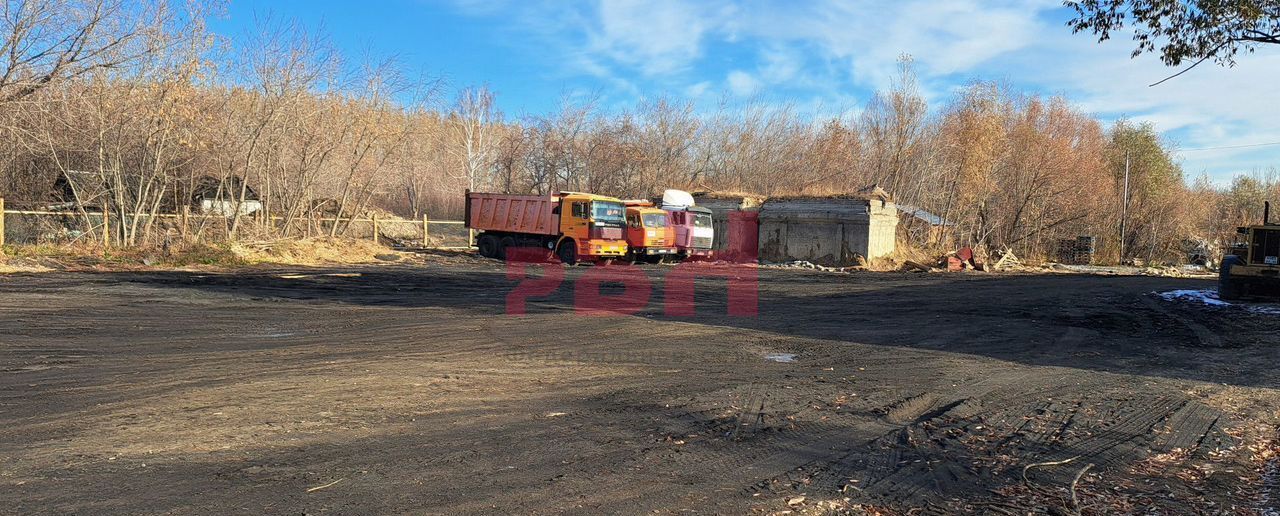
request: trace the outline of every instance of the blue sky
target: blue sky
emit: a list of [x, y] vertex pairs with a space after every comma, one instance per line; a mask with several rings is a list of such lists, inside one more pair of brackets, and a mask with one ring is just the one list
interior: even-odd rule
[[1204, 150], [1190, 150], [1280, 142], [1280, 47], [1242, 56], [1234, 69], [1205, 65], [1157, 87], [1147, 86], [1173, 73], [1150, 54], [1130, 60], [1131, 42], [1125, 37], [1100, 45], [1087, 35], [1072, 35], [1063, 23], [1071, 16], [1057, 0], [810, 1], [727, 0], [722, 2], [666, 0], [378, 0], [363, 2], [344, 0], [231, 0], [225, 17], [212, 24], [212, 29], [235, 40], [251, 29], [256, 15], [291, 18], [324, 32], [345, 55], [394, 56], [410, 70], [445, 78], [452, 88], [485, 83], [497, 92], [499, 104], [508, 117], [549, 112], [566, 96], [597, 95], [606, 109], [624, 109], [641, 99], [663, 95], [690, 99], [707, 111], [725, 99], [794, 105], [801, 113], [816, 116], [858, 112], [875, 89], [886, 87], [901, 53], [913, 56], [926, 98], [937, 107], [972, 80], [998, 80], [1030, 93], [1063, 94], [1085, 111], [1107, 121], [1122, 117], [1151, 122], [1176, 146], [1189, 178], [1205, 173], [1222, 185], [1238, 174], [1280, 165], [1280, 145]]

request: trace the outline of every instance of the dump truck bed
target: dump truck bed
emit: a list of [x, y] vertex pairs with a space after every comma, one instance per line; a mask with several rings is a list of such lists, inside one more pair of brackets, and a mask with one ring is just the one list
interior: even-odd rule
[[468, 192], [466, 200], [466, 227], [486, 231], [549, 235], [559, 234], [559, 214], [554, 212], [559, 203], [559, 197], [551, 195], [542, 196]]

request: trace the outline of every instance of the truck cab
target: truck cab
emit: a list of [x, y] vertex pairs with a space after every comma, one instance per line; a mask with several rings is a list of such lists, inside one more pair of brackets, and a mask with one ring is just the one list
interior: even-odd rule
[[707, 208], [696, 206], [692, 195], [682, 190], [670, 189], [664, 191], [661, 200], [661, 208], [669, 213], [671, 224], [674, 229], [674, 243], [677, 259], [687, 259], [693, 257], [705, 258], [712, 255], [714, 233], [712, 212]]
[[628, 255], [631, 261], [644, 261], [655, 264], [665, 257], [675, 255], [677, 251], [674, 245], [674, 229], [670, 224], [668, 211], [654, 207], [653, 202], [645, 201], [626, 200], [627, 224], [626, 238], [629, 250]]
[[1270, 202], [1265, 202], [1263, 224], [1237, 228], [1238, 243], [1228, 248], [1219, 269], [1219, 298], [1224, 299], [1236, 299], [1247, 295], [1260, 294], [1276, 295], [1280, 288], [1280, 223], [1273, 223], [1270, 219]]
[[712, 218], [712, 212], [708, 209], [696, 206], [688, 206], [677, 208], [666, 208], [671, 217], [672, 224], [675, 229], [675, 245], [679, 258], [686, 259], [691, 257], [704, 258], [711, 256], [712, 252], [714, 232]]
[[560, 192], [559, 199], [560, 240], [555, 245], [556, 254], [564, 263], [574, 263], [582, 259], [597, 261], [623, 257], [627, 253], [625, 207], [624, 202], [615, 198], [578, 192]]

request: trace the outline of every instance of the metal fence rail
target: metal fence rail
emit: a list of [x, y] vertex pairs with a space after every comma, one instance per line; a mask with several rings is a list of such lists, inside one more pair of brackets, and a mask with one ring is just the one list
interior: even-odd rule
[[[150, 233], [161, 233], [161, 239], [176, 235], [194, 241], [218, 240], [217, 234], [225, 235], [230, 224], [230, 217], [209, 214], [177, 213], [141, 214], [124, 217], [110, 211], [80, 211], [10, 210], [5, 208], [5, 201], [0, 197], [0, 246], [7, 244], [64, 244], [93, 242], [108, 246], [115, 245], [120, 223], [148, 229]], [[302, 236], [321, 236], [329, 234], [338, 226], [338, 234], [358, 238], [369, 238], [398, 247], [424, 249], [466, 249], [473, 245], [472, 233], [461, 220], [432, 220], [425, 214], [421, 219], [383, 218], [375, 215], [367, 218], [340, 217], [315, 217], [291, 218], [251, 214], [242, 217], [241, 223], [249, 234], [267, 229], [280, 230], [282, 224], [290, 224], [290, 229]], [[140, 241], [145, 242], [155, 234], [142, 234]]]

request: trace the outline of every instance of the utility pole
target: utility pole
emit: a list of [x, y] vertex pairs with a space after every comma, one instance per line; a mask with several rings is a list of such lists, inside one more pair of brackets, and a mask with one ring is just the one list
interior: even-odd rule
[[1120, 223], [1120, 240], [1119, 244], [1120, 250], [1120, 261], [1123, 265], [1125, 254], [1126, 232], [1127, 210], [1129, 199], [1130, 167], [1130, 153], [1126, 149], [1125, 158], [1125, 169], [1123, 189], [1122, 207], [1122, 211]]

